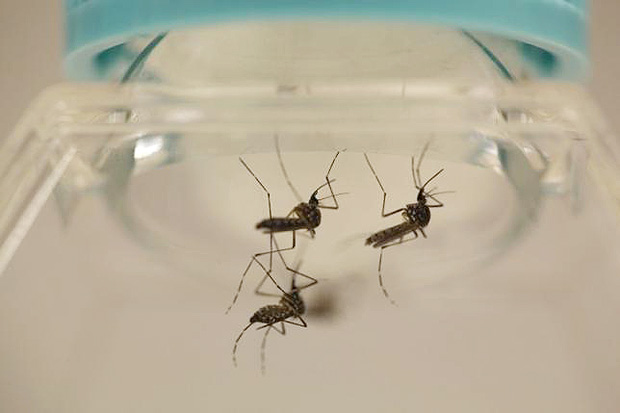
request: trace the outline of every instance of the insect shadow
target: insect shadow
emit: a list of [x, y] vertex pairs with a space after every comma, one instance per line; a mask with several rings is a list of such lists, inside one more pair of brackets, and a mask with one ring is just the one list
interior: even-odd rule
[[232, 360], [235, 367], [237, 367], [237, 360], [236, 356], [238, 345], [245, 332], [255, 323], [263, 323], [257, 330], [265, 329], [261, 345], [261, 372], [265, 375], [266, 367], [266, 361], [265, 353], [267, 336], [272, 329], [276, 331], [282, 335], [286, 334], [285, 324], [307, 328], [307, 323], [302, 317], [306, 310], [306, 306], [299, 292], [315, 284], [310, 284], [300, 287], [296, 286], [296, 275], [300, 273], [295, 269], [292, 278], [290, 290], [280, 295], [263, 292], [259, 290], [268, 278], [266, 274], [255, 290], [256, 295], [275, 297], [280, 297], [279, 304], [267, 305], [260, 308], [252, 315], [247, 326], [240, 332], [234, 343], [232, 354]]
[[[440, 194], [451, 193], [455, 191], [435, 192], [436, 188], [426, 191], [426, 186], [442, 172], [443, 168], [438, 171], [422, 184], [420, 169], [421, 164], [431, 142], [427, 142], [422, 150], [416, 167], [414, 155], [411, 159], [411, 170], [415, 187], [418, 191], [416, 202], [407, 204], [403, 207], [386, 213], [385, 208], [387, 194], [367, 154], [364, 154], [365, 159], [383, 194], [383, 198], [381, 216], [386, 217], [401, 212], [404, 222], [374, 233], [366, 239], [365, 244], [371, 245], [375, 248], [381, 248], [378, 266], [378, 273], [379, 283], [384, 295], [393, 305], [397, 304], [390, 296], [384, 284], [382, 274], [382, 260], [385, 249], [411, 241], [418, 238], [418, 231], [426, 238], [425, 228], [429, 224], [431, 217], [431, 208], [437, 208], [445, 206], [435, 196]], [[428, 198], [434, 201], [434, 204], [428, 203]]]
[[[317, 284], [318, 280], [310, 276], [294, 270], [287, 265], [281, 253], [292, 250], [296, 247], [296, 232], [300, 230], [307, 230], [313, 239], [316, 229], [321, 224], [321, 209], [339, 209], [337, 197], [345, 193], [335, 194], [331, 185], [335, 180], [328, 177], [341, 151], [337, 151], [331, 162], [325, 177], [325, 182], [315, 189], [307, 202], [303, 202], [298, 192], [293, 185], [286, 172], [280, 151], [278, 137], [275, 137], [276, 150], [280, 166], [287, 183], [300, 202], [284, 217], [273, 217], [271, 198], [271, 194], [242, 157], [238, 159], [266, 194], [268, 205], [269, 218], [262, 220], [256, 224], [256, 228], [270, 235], [270, 250], [253, 254], [250, 261], [242, 274], [239, 284], [232, 302], [225, 312], [228, 313], [237, 301], [243, 285], [245, 277], [252, 266], [255, 262], [262, 269], [265, 274], [283, 294], [287, 292], [275, 281], [271, 274], [273, 266], [273, 254], [277, 253], [287, 270], [309, 280], [309, 285]], [[292, 232], [292, 244], [288, 247], [274, 249], [274, 233]], [[318, 192], [325, 187], [329, 188], [330, 195], [318, 199]], [[269, 261], [268, 268], [258, 259], [265, 255], [269, 255]], [[320, 202], [330, 198], [334, 201], [332, 206]]]

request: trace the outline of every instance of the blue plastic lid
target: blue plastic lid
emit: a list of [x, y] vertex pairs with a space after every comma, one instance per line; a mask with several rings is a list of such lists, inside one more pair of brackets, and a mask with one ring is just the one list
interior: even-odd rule
[[587, 0], [66, 0], [66, 30], [67, 38], [65, 62], [66, 73], [72, 79], [106, 79], [104, 66], [124, 52], [121, 45], [137, 35], [156, 34], [172, 30], [224, 22], [251, 20], [304, 19], [317, 18], [335, 20], [353, 20], [357, 19], [429, 23], [470, 30], [497, 34], [523, 43], [522, 52], [527, 59], [538, 67], [542, 76], [567, 79], [583, 79], [589, 74], [589, 60], [587, 50]]

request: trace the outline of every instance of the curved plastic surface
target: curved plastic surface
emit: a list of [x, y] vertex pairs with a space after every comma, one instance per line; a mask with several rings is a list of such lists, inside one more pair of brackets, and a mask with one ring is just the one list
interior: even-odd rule
[[497, 34], [522, 42], [524, 58], [534, 62], [539, 68], [542, 76], [570, 79], [585, 78], [588, 73], [586, 0], [433, 0], [316, 0], [310, 1], [288, 0], [175, 0], [66, 0], [66, 25], [67, 39], [65, 65], [67, 76], [76, 79], [106, 79], [103, 67], [124, 51], [119, 46], [138, 34], [154, 34], [182, 28], [219, 23], [248, 20], [302, 19], [404, 21], [442, 25]]

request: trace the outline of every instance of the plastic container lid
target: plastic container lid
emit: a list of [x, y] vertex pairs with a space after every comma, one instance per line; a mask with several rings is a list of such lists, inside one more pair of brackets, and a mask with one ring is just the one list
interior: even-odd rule
[[199, 0], [66, 0], [66, 28], [67, 38], [65, 62], [66, 73], [70, 78], [86, 80], [105, 79], [106, 73], [103, 67], [124, 51], [119, 46], [138, 35], [163, 33], [172, 30], [226, 22], [289, 19], [360, 20], [378, 20], [435, 24], [496, 34], [521, 42], [523, 57], [538, 66], [541, 76], [577, 80], [587, 77], [589, 70], [589, 60], [587, 52], [587, 13], [586, 0], [387, 0]]

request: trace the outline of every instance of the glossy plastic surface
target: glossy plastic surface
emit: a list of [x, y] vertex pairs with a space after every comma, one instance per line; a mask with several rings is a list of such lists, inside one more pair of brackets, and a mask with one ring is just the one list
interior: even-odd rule
[[588, 75], [587, 36], [587, 9], [585, 0], [475, 0], [471, 1], [451, 0], [422, 1], [406, 0], [373, 0], [369, 1], [343, 0], [288, 1], [274, 0], [219, 0], [201, 1], [189, 0], [165, 1], [143, 0], [73, 0], [66, 3], [67, 42], [66, 71], [72, 79], [111, 79], [109, 67], [124, 61], [128, 55], [125, 44], [142, 35], [153, 36], [161, 32], [176, 31], [203, 26], [217, 27], [223, 24], [247, 25], [259, 21], [265, 22], [302, 21], [315, 20], [348, 25], [366, 22], [381, 24], [433, 25], [458, 30], [478, 31], [519, 43], [522, 57], [530, 60], [541, 76], [570, 79], [580, 79]]
[[[0, 405], [11, 411], [267, 411], [293, 406], [295, 411], [613, 411], [618, 404], [620, 332], [616, 321], [620, 308], [620, 226], [620, 147], [580, 85], [531, 81], [530, 69], [509, 41], [472, 35], [501, 61], [501, 67], [470, 37], [459, 32], [420, 27], [413, 42], [410, 29], [358, 28], [370, 38], [339, 28], [296, 24], [169, 33], [138, 67], [133, 76], [119, 70], [117, 79], [129, 79], [124, 85], [63, 85], [48, 91], [32, 107], [0, 154], [0, 267], [1, 382]], [[342, 150], [330, 175], [341, 209], [325, 210], [314, 240], [299, 234], [297, 248], [284, 254], [287, 263], [320, 280], [318, 285], [303, 291], [308, 328], [288, 327], [286, 337], [271, 332], [265, 348], [266, 376], [260, 376], [262, 330], [249, 329], [239, 345], [237, 369], [231, 359], [234, 340], [256, 310], [279, 299], [252, 294], [263, 273], [252, 267], [235, 307], [225, 315], [251, 254], [269, 249], [269, 238], [254, 227], [269, 214], [265, 193], [237, 159], [241, 156], [270, 192], [274, 216], [286, 215], [298, 201], [283, 178], [276, 151], [276, 134], [288, 175], [304, 200], [323, 182], [336, 150]], [[432, 183], [445, 206], [433, 209], [426, 237], [385, 250], [382, 276], [396, 307], [383, 296], [378, 280], [379, 251], [364, 243], [371, 233], [402, 222], [400, 214], [381, 218], [382, 193], [364, 158], [367, 153], [387, 192], [387, 209], [396, 209], [417, 199], [410, 164], [426, 144], [430, 147], [420, 169], [423, 180], [445, 169]], [[286, 288], [291, 278], [276, 257], [272, 275]], [[337, 30], [348, 43], [349, 55], [336, 45], [321, 47]], [[139, 55], [156, 39], [149, 38], [131, 45]], [[216, 61], [208, 58], [225, 39], [226, 48]], [[443, 46], [432, 54], [425, 45], [431, 37]], [[291, 239], [285, 233], [276, 239], [283, 247]]]

